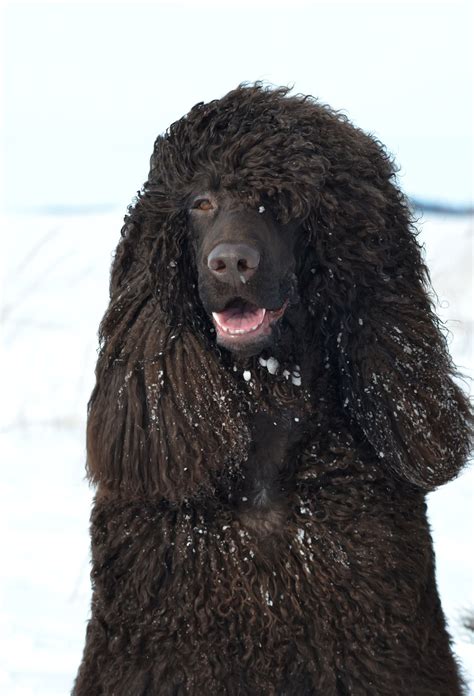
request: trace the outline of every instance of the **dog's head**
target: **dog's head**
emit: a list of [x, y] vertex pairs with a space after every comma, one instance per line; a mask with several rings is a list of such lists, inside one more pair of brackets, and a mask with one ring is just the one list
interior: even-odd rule
[[[289, 96], [286, 88], [268, 89], [258, 85], [239, 87], [221, 99], [196, 106], [155, 141], [149, 177], [126, 218], [111, 274], [111, 302], [101, 326], [102, 350], [97, 369], [97, 385], [90, 404], [89, 437], [90, 470], [121, 477], [124, 470], [131, 481], [155, 479], [157, 489], [189, 490], [203, 480], [205, 468], [231, 452], [241, 458], [245, 411], [251, 399], [223, 349], [243, 355], [245, 360], [271, 345], [287, 327], [300, 329], [298, 349], [312, 365], [306, 388], [317, 391], [317, 372], [331, 382], [339, 417], [358, 438], [369, 443], [380, 463], [413, 483], [429, 489], [456, 475], [469, 448], [470, 412], [468, 402], [453, 380], [454, 370], [439, 323], [431, 308], [428, 279], [406, 200], [397, 187], [393, 163], [378, 141], [351, 125], [347, 118], [307, 96]], [[313, 393], [315, 408], [324, 408], [324, 395]], [[158, 408], [157, 401], [167, 400], [166, 407]]]

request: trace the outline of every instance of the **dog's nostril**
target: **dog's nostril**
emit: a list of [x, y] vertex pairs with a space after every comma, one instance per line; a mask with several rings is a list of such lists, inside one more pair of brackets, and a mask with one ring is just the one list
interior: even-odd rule
[[209, 268], [213, 271], [221, 272], [225, 270], [226, 269], [226, 265], [223, 259], [219, 258], [209, 259], [208, 264]]
[[249, 261], [246, 259], [239, 259], [237, 266], [239, 272], [243, 272], [249, 270], [254, 270], [252, 269], [254, 268], [249, 265]]

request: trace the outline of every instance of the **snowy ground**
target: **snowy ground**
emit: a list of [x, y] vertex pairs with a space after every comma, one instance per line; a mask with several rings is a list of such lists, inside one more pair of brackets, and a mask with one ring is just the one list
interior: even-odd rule
[[[97, 327], [107, 303], [108, 270], [121, 225], [122, 213], [63, 217], [29, 216], [3, 217], [0, 221], [3, 232], [2, 360], [2, 371], [0, 509], [3, 540], [0, 605], [0, 693], [9, 696], [63, 696], [69, 692], [81, 657], [90, 600], [88, 519], [92, 494], [84, 480], [84, 430], [86, 403], [93, 384]], [[473, 528], [474, 469], [430, 497], [429, 507], [437, 555], [438, 583], [459, 656], [474, 685], [474, 647], [460, 625], [460, 615], [474, 607], [474, 577], [471, 544]], [[451, 350], [463, 373], [473, 376], [472, 220], [436, 217], [425, 220], [422, 233], [442, 315], [452, 333]]]

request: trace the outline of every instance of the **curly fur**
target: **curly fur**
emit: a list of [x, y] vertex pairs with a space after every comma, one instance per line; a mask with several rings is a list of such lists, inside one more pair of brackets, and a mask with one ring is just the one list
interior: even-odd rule
[[[432, 545], [426, 515], [425, 493], [456, 477], [467, 458], [472, 421], [468, 402], [454, 381], [455, 372], [429, 294], [429, 282], [407, 202], [396, 185], [394, 165], [378, 141], [353, 126], [346, 117], [308, 96], [290, 96], [287, 88], [242, 85], [219, 100], [198, 104], [155, 142], [149, 178], [126, 217], [111, 273], [110, 304], [100, 327], [101, 347], [88, 419], [88, 475], [98, 488], [92, 519], [93, 601], [84, 654], [73, 695], [129, 696], [187, 694], [301, 695], [305, 694], [452, 695], [463, 692], [436, 588]], [[196, 261], [190, 239], [186, 199], [204, 180], [211, 189], [231, 192], [249, 207], [264, 205], [281, 224], [298, 219], [305, 241], [296, 269], [302, 321], [279, 354], [280, 372], [271, 376], [255, 355], [241, 360], [216, 345], [211, 322], [199, 300]], [[267, 507], [245, 503], [245, 480], [271, 465], [280, 498]], [[284, 377], [296, 362], [302, 366], [303, 387]]]

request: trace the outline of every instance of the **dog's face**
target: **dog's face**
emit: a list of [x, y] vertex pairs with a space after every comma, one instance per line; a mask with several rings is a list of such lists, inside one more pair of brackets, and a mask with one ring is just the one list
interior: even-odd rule
[[278, 331], [278, 325], [290, 304], [296, 301], [295, 253], [298, 242], [298, 222], [294, 221], [284, 225], [278, 222], [269, 210], [262, 205], [252, 207], [227, 191], [213, 192], [204, 190], [192, 192], [188, 200], [188, 208], [190, 227], [198, 274], [199, 295], [205, 310], [213, 320], [218, 344], [235, 353], [247, 356], [257, 354], [264, 348], [272, 344]]

